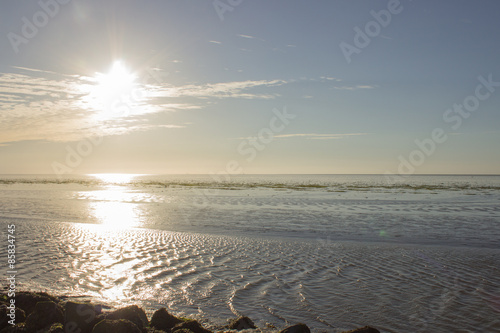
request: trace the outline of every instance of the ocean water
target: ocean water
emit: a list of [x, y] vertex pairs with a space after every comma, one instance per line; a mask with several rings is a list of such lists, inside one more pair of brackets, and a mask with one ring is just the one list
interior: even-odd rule
[[[281, 327], [303, 321], [316, 332], [336, 332], [370, 324], [385, 332], [500, 332], [500, 176], [413, 176], [397, 179], [371, 175], [242, 175], [218, 179], [209, 176], [191, 175], [174, 176], [106, 175], [69, 176], [63, 179], [48, 175], [2, 175], [0, 179], [0, 215], [2, 239], [6, 240], [7, 224], [16, 224], [17, 278], [20, 289], [46, 290], [59, 295], [88, 298], [113, 305], [138, 304], [150, 310], [166, 305], [176, 314], [196, 318], [214, 327], [237, 315], [248, 315], [261, 327]], [[7, 241], [0, 248], [0, 256], [6, 257]]]

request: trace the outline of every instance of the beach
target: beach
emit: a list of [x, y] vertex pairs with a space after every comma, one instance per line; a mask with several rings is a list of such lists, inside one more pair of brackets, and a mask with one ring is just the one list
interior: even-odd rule
[[49, 177], [2, 177], [0, 183], [2, 233], [7, 233], [7, 225], [16, 225], [17, 282], [20, 289], [84, 298], [118, 307], [134, 304], [141, 306], [149, 314], [163, 306], [176, 315], [195, 319], [211, 325], [223, 325], [230, 317], [249, 316], [259, 328], [270, 324], [279, 329], [300, 322], [306, 323], [313, 332], [341, 332], [371, 324], [382, 332], [465, 330], [477, 332], [494, 332], [500, 330], [500, 291], [499, 220], [499, 177], [434, 176], [410, 178], [406, 184], [387, 184], [381, 176], [242, 176], [226, 183], [214, 182], [208, 177], [141, 177], [123, 182], [109, 182], [90, 177], [61, 180]]

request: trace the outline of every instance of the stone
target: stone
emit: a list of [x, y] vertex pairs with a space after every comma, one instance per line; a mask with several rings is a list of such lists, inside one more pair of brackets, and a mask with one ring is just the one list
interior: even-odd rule
[[14, 326], [10, 325], [7, 327], [1, 330], [0, 329], [0, 333], [27, 333], [24, 323], [20, 323], [22, 324], [17, 324]]
[[46, 293], [18, 292], [20, 293], [16, 293], [16, 307], [23, 309], [27, 316], [32, 313], [35, 307], [38, 302], [49, 301], [56, 303], [60, 300]]
[[155, 311], [151, 319], [150, 323], [150, 327], [155, 328], [160, 330], [169, 331], [177, 324], [181, 322], [181, 320], [173, 315], [169, 314], [166, 308], [160, 308], [159, 310]]
[[[11, 312], [7, 305], [3, 304], [1, 305], [0, 306], [0, 330], [7, 327], [12, 325], [7, 322], [11, 320], [11, 318], [7, 316]], [[21, 323], [25, 322], [26, 318], [25, 312], [20, 308], [16, 307], [15, 312], [15, 323]]]
[[172, 332], [181, 333], [181, 331], [186, 330], [186, 329], [194, 333], [212, 333], [211, 331], [204, 328], [198, 321], [194, 320], [187, 320], [182, 322], [175, 325], [171, 330]]
[[65, 305], [65, 310], [64, 327], [67, 331], [85, 333], [90, 333], [93, 327], [97, 322], [97, 318], [98, 312], [93, 304], [85, 303], [78, 303], [68, 301]]
[[256, 329], [256, 327], [253, 322], [250, 318], [245, 316], [244, 316], [239, 317], [239, 318], [231, 320], [231, 321], [227, 327], [230, 329], [240, 330], [247, 329]]
[[58, 323], [59, 324], [53, 324], [49, 329], [47, 332], [48, 333], [66, 333], [63, 327], [63, 325]]
[[34, 332], [41, 329], [51, 325], [55, 323], [61, 323], [64, 321], [64, 317], [63, 312], [59, 305], [52, 301], [44, 301], [37, 303], [32, 313], [27, 317], [26, 322], [26, 330], [29, 332], [33, 331]]
[[[195, 333], [190, 330], [185, 328], [184, 328], [180, 329], [175, 330], [175, 333]], [[165, 332], [163, 331], [155, 331], [158, 332]]]
[[135, 305], [131, 305], [114, 311], [108, 314], [107, 314], [106, 318], [112, 320], [125, 319], [130, 321], [134, 323], [137, 327], [142, 329], [148, 325], [148, 320], [146, 314], [143, 309]]
[[298, 323], [298, 324], [290, 326], [280, 331], [280, 333], [310, 333], [310, 330], [307, 325], [306, 325], [302, 323]]
[[95, 325], [91, 333], [142, 333], [140, 329], [136, 325], [130, 321], [125, 319], [114, 320], [104, 319]]
[[364, 326], [366, 327], [358, 328], [353, 330], [342, 332], [345, 333], [380, 333], [380, 331], [374, 328], [369, 326]]

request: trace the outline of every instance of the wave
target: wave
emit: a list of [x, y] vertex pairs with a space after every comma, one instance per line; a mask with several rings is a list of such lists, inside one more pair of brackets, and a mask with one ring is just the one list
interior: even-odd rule
[[348, 176], [340, 175], [242, 175], [227, 177], [223, 179], [219, 179], [215, 176], [188, 175], [144, 176], [131, 177], [128, 181], [117, 181], [113, 178], [99, 177], [89, 175], [69, 176], [62, 178], [51, 175], [9, 176], [0, 176], [0, 184], [6, 185], [21, 184], [45, 184], [49, 185], [74, 184], [85, 186], [116, 186], [139, 187], [187, 188], [198, 189], [236, 190], [269, 189], [279, 191], [315, 191], [336, 192], [359, 191], [423, 191], [427, 192], [448, 191], [500, 191], [500, 176], [407, 176], [397, 180], [381, 175]]

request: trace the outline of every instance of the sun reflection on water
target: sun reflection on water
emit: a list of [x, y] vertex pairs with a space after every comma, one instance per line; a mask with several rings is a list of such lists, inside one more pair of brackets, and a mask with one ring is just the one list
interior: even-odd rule
[[116, 173], [103, 173], [99, 174], [90, 174], [88, 175], [96, 178], [105, 183], [112, 184], [126, 184], [131, 182], [135, 177], [141, 176], [144, 174], [136, 174]]
[[93, 216], [104, 225], [108, 227], [118, 229], [125, 228], [138, 227], [140, 223], [139, 214], [137, 204], [122, 202], [113, 202], [105, 201], [103, 202], [93, 202], [89, 204], [90, 211]]
[[136, 177], [141, 175], [135, 174], [90, 174], [105, 183], [105, 188], [84, 193], [80, 193], [81, 196], [86, 197], [89, 201], [89, 213], [93, 218], [107, 228], [116, 229], [132, 228], [141, 226], [141, 204], [132, 202], [137, 195], [127, 186], [122, 186], [129, 183]]

